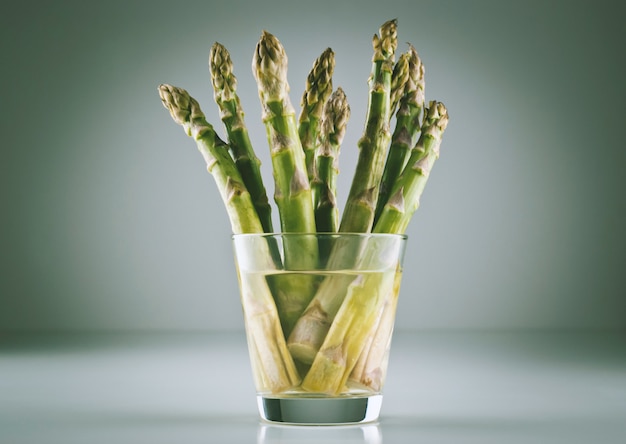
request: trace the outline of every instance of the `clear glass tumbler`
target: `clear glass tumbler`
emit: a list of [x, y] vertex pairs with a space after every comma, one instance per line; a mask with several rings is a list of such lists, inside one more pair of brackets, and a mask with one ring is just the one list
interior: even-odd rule
[[266, 421], [296, 424], [343, 424], [371, 422], [378, 419], [382, 403], [382, 390], [385, 378], [402, 272], [402, 265], [407, 238], [403, 235], [342, 233], [330, 234], [241, 234], [232, 236], [248, 345], [260, 416]]

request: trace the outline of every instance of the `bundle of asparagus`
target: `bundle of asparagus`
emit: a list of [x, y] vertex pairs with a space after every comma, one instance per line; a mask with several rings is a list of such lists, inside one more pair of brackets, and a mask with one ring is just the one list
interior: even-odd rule
[[[363, 133], [358, 143], [359, 157], [342, 217], [337, 202], [338, 158], [351, 110], [341, 87], [333, 89], [332, 79], [336, 56], [329, 47], [316, 59], [306, 80], [298, 119], [290, 101], [287, 77], [287, 56], [279, 39], [264, 30], [256, 46], [252, 63], [270, 150], [274, 182], [274, 196], [282, 233], [379, 233], [404, 234], [419, 202], [432, 167], [438, 156], [442, 137], [449, 119], [443, 103], [432, 101], [425, 105], [423, 65], [413, 45], [395, 61], [397, 46], [397, 20], [390, 20], [383, 24], [373, 38], [372, 70], [368, 80], [369, 92], [367, 115]], [[380, 389], [393, 322], [399, 283], [399, 275], [393, 276], [372, 275], [360, 278], [331, 277], [321, 280], [312, 276], [267, 277], [254, 283], [255, 295], [242, 290], [245, 318], [258, 388], [275, 393], [296, 389], [332, 394], [343, 393], [350, 381], [375, 391]], [[260, 165], [246, 128], [231, 57], [223, 45], [216, 42], [210, 50], [209, 65], [214, 95], [226, 131], [227, 141], [222, 140], [203, 114], [197, 101], [184, 89], [165, 84], [159, 86], [160, 97], [173, 118], [196, 143], [218, 187], [234, 233], [273, 233], [271, 208], [261, 174]], [[268, 258], [268, 263], [304, 270], [318, 268], [323, 261], [364, 260], [359, 251], [344, 251], [336, 247], [326, 250], [311, 235], [284, 241], [284, 256], [279, 257], [272, 243], [260, 248], [257, 254]], [[372, 297], [372, 292], [379, 292], [383, 296]]]

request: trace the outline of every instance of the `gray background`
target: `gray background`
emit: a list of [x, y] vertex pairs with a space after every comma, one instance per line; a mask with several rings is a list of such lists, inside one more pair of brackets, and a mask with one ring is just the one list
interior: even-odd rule
[[306, 2], [267, 0], [260, 2], [230, 0], [225, 2], [197, 1], [20, 2], [0, 15], [1, 80], [0, 113], [0, 330], [70, 330], [239, 329], [243, 328], [229, 238], [230, 228], [216, 189], [193, 143], [171, 119], [158, 98], [157, 85], [165, 81], [188, 89], [201, 103], [208, 117], [222, 133], [210, 86], [206, 59], [212, 42], [221, 41], [232, 54], [247, 122], [271, 192], [270, 164], [250, 62], [262, 28], [276, 34], [289, 53], [292, 100], [297, 107], [311, 62], [329, 45], [336, 53], [335, 85], [344, 87], [353, 110], [341, 157], [340, 200], [347, 194], [365, 111], [372, 36], [385, 19], [399, 18], [399, 41], [414, 43], [426, 66], [426, 97], [446, 103], [451, 116], [440, 156], [408, 233], [410, 238], [398, 320], [398, 328], [511, 329], [624, 329], [626, 325], [625, 251], [624, 144], [624, 2], [597, 1], [326, 1]]

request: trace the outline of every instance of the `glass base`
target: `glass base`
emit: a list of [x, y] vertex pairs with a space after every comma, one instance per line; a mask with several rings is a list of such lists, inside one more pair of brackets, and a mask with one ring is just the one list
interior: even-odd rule
[[321, 397], [269, 397], [261, 395], [256, 397], [260, 415], [263, 420], [275, 423], [309, 425], [332, 425], [359, 424], [372, 422], [378, 420], [382, 404], [382, 395], [377, 395], [354, 397], [325, 398]]

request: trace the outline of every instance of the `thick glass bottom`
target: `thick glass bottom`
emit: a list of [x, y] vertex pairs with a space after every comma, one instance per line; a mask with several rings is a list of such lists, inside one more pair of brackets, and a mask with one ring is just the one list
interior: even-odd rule
[[275, 423], [309, 425], [328, 425], [359, 424], [372, 422], [378, 420], [382, 404], [382, 395], [328, 398], [320, 397], [270, 397], [259, 395], [257, 401], [260, 415], [263, 420]]

